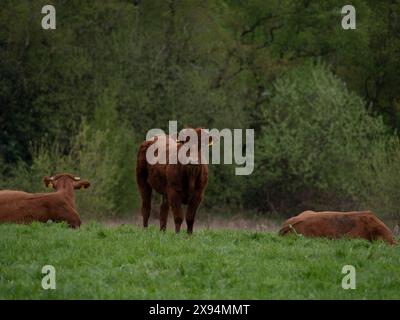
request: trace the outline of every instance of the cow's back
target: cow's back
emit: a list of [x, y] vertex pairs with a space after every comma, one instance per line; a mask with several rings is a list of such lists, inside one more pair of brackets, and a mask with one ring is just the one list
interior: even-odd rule
[[0, 222], [11, 222], [15, 221], [24, 220], [24, 217], [33, 215], [38, 212], [37, 203], [36, 199], [38, 199], [44, 196], [41, 194], [32, 194], [21, 191], [6, 190], [2, 190], [0, 193]]
[[0, 193], [0, 213], [12, 207], [17, 203], [29, 198], [30, 194], [22, 191], [6, 190], [1, 190]]
[[343, 237], [358, 238], [363, 238], [371, 241], [376, 240], [383, 240], [393, 244], [392, 234], [383, 222], [376, 217], [371, 211], [337, 212], [316, 212], [308, 211], [287, 220], [280, 231], [281, 235], [292, 233], [297, 233], [309, 237], [318, 237], [339, 238]]

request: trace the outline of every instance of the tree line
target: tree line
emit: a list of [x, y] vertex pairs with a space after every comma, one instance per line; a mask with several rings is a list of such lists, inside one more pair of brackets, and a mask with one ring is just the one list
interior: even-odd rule
[[[34, 0], [17, 2], [6, 0], [0, 2], [0, 145], [1, 187], [40, 189], [40, 177], [62, 169], [72, 171], [94, 181], [95, 188], [78, 199], [86, 212], [94, 214], [117, 215], [129, 212], [138, 206], [134, 176], [136, 148], [151, 127], [167, 130], [168, 120], [176, 120], [183, 126], [214, 128], [253, 128], [255, 132], [255, 171], [250, 177], [236, 176], [232, 165], [210, 166], [210, 179], [205, 202], [206, 208], [233, 208], [288, 215], [303, 209], [346, 209], [368, 208], [377, 210], [379, 214], [396, 215], [399, 147], [397, 133], [400, 123], [400, 78], [397, 71], [400, 66], [400, 5], [398, 1], [356, 0], [351, 4], [356, 8], [357, 29], [344, 31], [341, 25], [343, 1], [336, 0], [325, 3], [302, 1], [167, 0], [51, 1]], [[43, 30], [40, 25], [42, 16], [41, 7], [50, 3], [56, 8], [57, 30]]]

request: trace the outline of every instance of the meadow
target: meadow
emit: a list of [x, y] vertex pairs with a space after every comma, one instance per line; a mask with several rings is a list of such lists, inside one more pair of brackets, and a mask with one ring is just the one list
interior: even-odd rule
[[[400, 58], [400, 5], [394, 1], [353, 0], [352, 4], [357, 11], [356, 30], [343, 30], [343, 1], [219, 0], [122, 1], [33, 0], [29, 1], [0, 1], [0, 190], [19, 190], [35, 193], [45, 191], [43, 177], [67, 172], [91, 182], [91, 189], [76, 192], [76, 204], [84, 222], [80, 229], [72, 230], [61, 224], [0, 225], [0, 299], [367, 299], [400, 299], [400, 247], [360, 240], [341, 240], [307, 239], [297, 236], [282, 238], [276, 234], [277, 224], [303, 211], [374, 211], [378, 217], [397, 226], [400, 221]], [[254, 131], [254, 152], [245, 153], [254, 161], [254, 171], [249, 175], [237, 175], [235, 169], [239, 163], [229, 164], [227, 137], [220, 140], [221, 164], [210, 163], [207, 188], [202, 207], [213, 218], [220, 210], [226, 217], [195, 222], [195, 235], [159, 233], [156, 222], [147, 231], [139, 227], [140, 221], [129, 221], [141, 205], [135, 174], [138, 148], [152, 129], [159, 128], [168, 133], [170, 121], [177, 121], [179, 128], [237, 129]], [[44, 290], [41, 285], [44, 265], [53, 265], [56, 271], [56, 290]], [[50, 1], [56, 10], [56, 30], [42, 29], [43, 9]], [[356, 267], [356, 290], [344, 290], [341, 286], [345, 264]], [[248, 212], [260, 215], [257, 219], [242, 219]], [[153, 206], [158, 213], [159, 203]]]
[[[184, 233], [176, 235], [171, 230], [161, 234], [154, 224], [146, 230], [134, 225], [106, 226], [96, 222], [91, 222], [74, 231], [63, 224], [0, 225], [0, 299], [400, 299], [400, 247], [387, 245], [380, 242], [370, 243], [363, 240], [348, 240], [307, 239], [299, 236], [281, 237], [274, 232], [261, 232], [248, 230], [208, 229], [196, 230], [192, 237]], [[41, 270], [44, 265], [53, 265], [56, 270], [56, 290], [44, 290], [41, 286], [42, 276]], [[353, 265], [356, 269], [356, 290], [343, 290], [341, 284], [344, 276], [341, 272], [344, 265]]]

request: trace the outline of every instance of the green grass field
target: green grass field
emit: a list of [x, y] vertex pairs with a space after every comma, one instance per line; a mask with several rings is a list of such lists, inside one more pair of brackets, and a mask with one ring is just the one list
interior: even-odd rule
[[[35, 224], [29, 225], [0, 225], [0, 299], [208, 299], [400, 299], [400, 246], [389, 246], [383, 243], [372, 243], [362, 240], [343, 240], [307, 239], [295, 236], [283, 238], [275, 234], [250, 231], [212, 230], [196, 230], [192, 238], [184, 234], [176, 235], [169, 231], [165, 234], [160, 233], [154, 225], [147, 230], [127, 225], [111, 228], [95, 223], [84, 224], [79, 230], [72, 230], [61, 224]], [[49, 264], [55, 266], [57, 289], [45, 290], [41, 288], [42, 267]], [[342, 279], [345, 275], [341, 273], [342, 267], [349, 264], [355, 266], [357, 289], [344, 291], [341, 286]]]

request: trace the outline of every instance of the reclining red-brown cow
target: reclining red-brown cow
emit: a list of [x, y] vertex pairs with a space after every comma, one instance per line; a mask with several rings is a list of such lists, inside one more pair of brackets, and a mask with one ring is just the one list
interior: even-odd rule
[[[141, 211], [143, 219], [143, 226], [147, 228], [151, 207], [151, 197], [153, 189], [162, 195], [162, 202], [160, 208], [160, 230], [164, 231], [166, 230], [169, 207], [173, 211], [176, 233], [179, 233], [183, 219], [182, 204], [187, 205], [186, 219], [187, 231], [190, 235], [193, 231], [196, 212], [203, 198], [208, 179], [208, 164], [201, 160], [202, 148], [206, 148], [211, 143], [211, 139], [206, 130], [201, 128], [193, 129], [197, 137], [196, 146], [198, 151], [196, 156], [188, 153], [189, 159], [189, 163], [183, 164], [178, 161], [177, 163], [170, 163], [169, 158], [170, 153], [177, 155], [179, 151], [188, 140], [182, 141], [167, 135], [160, 135], [153, 138], [142, 143], [139, 149], [137, 157], [136, 177], [142, 201], [141, 206]], [[154, 143], [158, 143], [158, 152], [157, 156], [161, 159], [163, 155], [166, 159], [166, 163], [159, 163], [151, 164], [147, 161], [146, 156], [147, 151]], [[202, 134], [207, 139], [201, 139]]]
[[5, 223], [29, 223], [34, 221], [45, 222], [49, 220], [58, 221], [66, 221], [71, 228], [78, 228], [81, 224], [80, 216], [76, 210], [74, 189], [85, 189], [89, 187], [90, 183], [72, 175], [64, 173], [49, 177], [44, 177], [43, 180], [46, 186], [55, 189], [57, 192], [45, 193], [37, 193], [33, 194], [20, 191], [4, 190], [0, 191], [0, 222]]
[[384, 223], [380, 220], [371, 211], [339, 212], [322, 212], [306, 211], [285, 221], [279, 233], [281, 235], [285, 235], [293, 233], [301, 234], [307, 237], [318, 237], [339, 238], [343, 237], [356, 238], [363, 238], [370, 241], [379, 240], [383, 240], [391, 244], [394, 244], [392, 233]]

